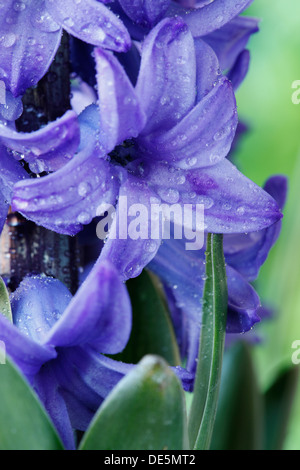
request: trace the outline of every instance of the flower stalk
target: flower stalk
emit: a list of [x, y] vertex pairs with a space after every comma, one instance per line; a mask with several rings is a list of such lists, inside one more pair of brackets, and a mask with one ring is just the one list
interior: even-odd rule
[[202, 322], [198, 362], [194, 390], [194, 395], [190, 411], [189, 428], [190, 443], [192, 447], [197, 450], [209, 450], [214, 426], [217, 409], [221, 379], [223, 356], [225, 341], [227, 314], [228, 294], [226, 272], [223, 250], [223, 235], [208, 234], [207, 242], [206, 261], [206, 272], [207, 278], [204, 288]]

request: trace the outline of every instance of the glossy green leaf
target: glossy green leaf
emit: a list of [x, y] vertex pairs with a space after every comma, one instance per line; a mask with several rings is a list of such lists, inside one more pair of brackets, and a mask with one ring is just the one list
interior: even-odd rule
[[258, 382], [253, 362], [250, 346], [243, 342], [231, 346], [225, 355], [224, 359], [220, 395], [218, 409], [211, 446], [211, 450], [263, 450], [264, 414], [263, 397], [258, 385]]
[[124, 362], [136, 364], [147, 354], [157, 355], [164, 358], [172, 366], [180, 365], [180, 356], [173, 328], [166, 302], [164, 298], [164, 294], [158, 282], [157, 278], [145, 269], [137, 278], [129, 280], [127, 284], [128, 291], [130, 295], [133, 312], [133, 325], [130, 339], [125, 349], [117, 358]]
[[7, 317], [11, 322], [12, 320], [12, 314], [9, 296], [6, 286], [2, 278], [0, 276], [0, 313]]
[[227, 281], [224, 256], [223, 251], [223, 235], [208, 234], [207, 240], [206, 259], [206, 279], [203, 298], [203, 308], [201, 332], [197, 371], [196, 375], [193, 400], [191, 406], [189, 418], [189, 429], [190, 443], [195, 449], [202, 450], [209, 449], [217, 407], [221, 375], [225, 337], [227, 314], [227, 306], [228, 300]]
[[266, 450], [282, 450], [285, 440], [288, 426], [291, 415], [292, 408], [296, 394], [299, 376], [299, 367], [293, 367], [282, 372], [265, 394], [266, 425], [265, 442], [265, 446]]
[[59, 438], [51, 422], [38, 399], [27, 382], [10, 360], [6, 357], [6, 363], [0, 366], [0, 450], [62, 450], [63, 448]]
[[181, 383], [172, 370], [162, 358], [148, 355], [127, 375], [122, 379], [101, 406], [84, 436], [80, 446], [80, 450], [182, 450], [187, 448], [187, 432], [185, 402]]

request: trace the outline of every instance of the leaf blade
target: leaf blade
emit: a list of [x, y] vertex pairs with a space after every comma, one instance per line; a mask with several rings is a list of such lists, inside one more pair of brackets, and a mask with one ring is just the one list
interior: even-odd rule
[[193, 398], [189, 418], [189, 430], [190, 442], [194, 449], [200, 450], [209, 449], [216, 415], [219, 391], [221, 379], [221, 373], [226, 331], [227, 311], [228, 294], [227, 289], [227, 281], [225, 263], [223, 251], [223, 235], [208, 234], [207, 240], [206, 263], [206, 280], [204, 289], [202, 322], [198, 361]]
[[84, 436], [79, 449], [81, 450], [182, 450], [187, 448], [187, 429], [184, 394], [180, 382], [166, 362], [162, 358], [148, 355], [127, 375], [123, 378], [101, 406]]
[[12, 322], [13, 320], [12, 316], [12, 312], [10, 303], [9, 296], [6, 286], [1, 276], [0, 278], [0, 313], [1, 313]]
[[266, 430], [265, 431], [265, 442], [266, 450], [283, 450], [285, 440], [295, 398], [299, 379], [299, 368], [295, 366], [294, 367], [288, 368], [280, 373], [274, 382], [265, 393]]
[[211, 446], [211, 450], [263, 450], [264, 415], [264, 405], [263, 396], [259, 386], [251, 349], [247, 343], [242, 341], [230, 346], [225, 355], [218, 410], [216, 419], [216, 423]]
[[53, 425], [37, 397], [25, 379], [14, 365], [9, 358], [6, 358], [5, 364], [0, 365], [0, 450], [63, 450], [63, 447]]

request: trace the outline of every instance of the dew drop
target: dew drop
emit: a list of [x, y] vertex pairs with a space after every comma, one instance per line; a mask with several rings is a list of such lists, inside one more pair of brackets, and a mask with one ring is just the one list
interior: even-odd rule
[[147, 253], [152, 253], [156, 251], [157, 247], [157, 243], [155, 241], [151, 240], [150, 240], [146, 242], [144, 247], [145, 249], [145, 251], [149, 252]]
[[21, 1], [18, 1], [14, 3], [13, 7], [15, 11], [20, 12], [24, 11], [26, 8], [26, 7], [25, 3]]
[[180, 196], [178, 190], [171, 188], [168, 189], [160, 188], [158, 191], [159, 196], [166, 202], [172, 204], [174, 204], [178, 202]]
[[245, 208], [242, 206], [241, 206], [237, 208], [237, 211], [236, 211], [238, 215], [244, 215], [245, 211]]
[[86, 212], [82, 212], [78, 215], [77, 219], [77, 223], [78, 222], [82, 224], [88, 224], [91, 220], [91, 216]]
[[90, 184], [85, 182], [81, 182], [78, 187], [78, 192], [79, 196], [84, 197], [88, 194], [91, 190], [92, 189]]
[[8, 33], [0, 37], [0, 43], [3, 47], [8, 48], [12, 47], [15, 44], [17, 37], [14, 33]]

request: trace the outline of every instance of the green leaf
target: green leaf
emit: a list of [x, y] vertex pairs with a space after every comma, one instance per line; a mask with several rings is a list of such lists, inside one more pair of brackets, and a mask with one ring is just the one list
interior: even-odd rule
[[2, 278], [0, 276], [0, 312], [12, 322], [12, 314], [9, 296], [6, 286]]
[[187, 449], [187, 431], [185, 401], [181, 383], [172, 370], [162, 358], [148, 355], [128, 374], [121, 380], [101, 406], [84, 436], [80, 446], [80, 450], [180, 450]]
[[206, 261], [206, 280], [204, 290], [201, 332], [197, 371], [196, 375], [193, 400], [191, 406], [189, 418], [189, 430], [190, 442], [193, 447], [198, 450], [204, 450], [209, 449], [215, 418], [217, 407], [221, 375], [227, 316], [227, 307], [228, 301], [227, 282], [225, 264], [223, 249], [223, 235], [208, 234], [207, 240]]
[[114, 357], [123, 362], [136, 364], [145, 356], [149, 354], [157, 355], [164, 358], [171, 366], [180, 365], [180, 355], [172, 324], [163, 292], [158, 282], [157, 278], [148, 271], [144, 270], [137, 278], [127, 281], [127, 286], [131, 299], [133, 314], [133, 325], [130, 339], [124, 351], [120, 354]]
[[6, 357], [6, 363], [0, 366], [0, 450], [62, 450], [63, 448], [59, 438], [43, 407], [27, 382], [10, 360]]
[[292, 367], [282, 372], [265, 394], [266, 423], [265, 444], [266, 450], [282, 450], [285, 440], [290, 417], [297, 389], [299, 376], [299, 367]]
[[258, 381], [253, 362], [250, 346], [243, 342], [240, 342], [230, 347], [226, 352], [224, 360], [219, 402], [217, 414], [211, 447], [212, 450], [263, 450], [264, 413], [263, 397], [258, 385]]

